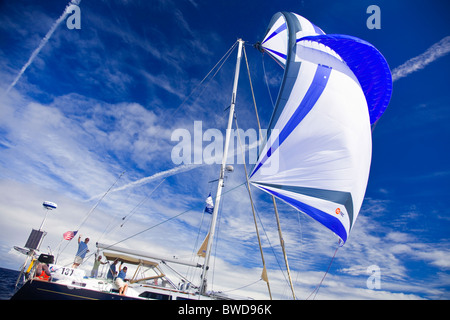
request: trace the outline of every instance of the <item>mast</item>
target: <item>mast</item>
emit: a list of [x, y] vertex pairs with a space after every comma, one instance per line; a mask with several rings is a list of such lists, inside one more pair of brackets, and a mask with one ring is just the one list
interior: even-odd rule
[[208, 243], [205, 257], [205, 261], [201, 278], [201, 282], [200, 293], [205, 294], [207, 286], [207, 274], [209, 267], [209, 263], [211, 252], [212, 245], [214, 237], [216, 226], [217, 217], [219, 208], [222, 191], [227, 158], [232, 124], [233, 120], [235, 107], [237, 88], [239, 76], [240, 67], [242, 55], [242, 50], [244, 41], [242, 39], [238, 39], [238, 49], [237, 58], [231, 103], [229, 110], [229, 115], [228, 124], [227, 128], [223, 155], [220, 173], [217, 190], [212, 217], [211, 227], [209, 233], [210, 235]]

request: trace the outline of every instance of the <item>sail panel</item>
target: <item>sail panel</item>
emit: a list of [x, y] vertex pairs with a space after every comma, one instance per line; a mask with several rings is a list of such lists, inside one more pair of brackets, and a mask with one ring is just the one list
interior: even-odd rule
[[321, 29], [306, 19], [294, 13], [282, 12], [275, 14], [271, 21], [261, 44], [262, 47], [272, 56], [286, 66], [288, 53], [298, 39], [308, 36], [322, 35], [326, 34]]
[[263, 149], [250, 178], [253, 185], [275, 196], [299, 210], [309, 215], [337, 234], [345, 242], [361, 207], [368, 179], [371, 156], [371, 134], [369, 116], [364, 95], [358, 82], [346, 72], [304, 61], [299, 71], [305, 71], [294, 86], [294, 91], [280, 116], [266, 145]]
[[326, 85], [331, 69], [325, 66], [321, 66], [319, 65], [314, 75], [312, 82], [300, 103], [300, 105], [296, 108], [291, 108], [293, 112], [290, 116], [289, 120], [285, 122], [277, 138], [267, 150], [264, 156], [254, 169], [250, 177], [263, 165], [274, 152], [286, 139], [294, 130], [312, 108], [320, 96]]
[[282, 200], [296, 209], [308, 215], [315, 220], [326, 226], [338, 236], [344, 243], [347, 239], [347, 228], [343, 226], [349, 221], [343, 221], [340, 219], [341, 215], [340, 216], [341, 211], [336, 209], [337, 214], [333, 216], [322, 210], [318, 209], [320, 200], [316, 198], [312, 197], [309, 199], [305, 196], [303, 196], [304, 200], [301, 199], [302, 195], [297, 193], [297, 196], [287, 193], [288, 194], [257, 185], [260, 189], [269, 193], [273, 195]]
[[288, 44], [287, 46], [288, 36], [287, 25], [283, 16], [280, 14], [273, 17], [265, 36], [261, 44], [264, 49], [268, 51], [271, 55], [283, 65], [287, 64], [286, 63], [287, 56], [287, 52]]
[[[298, 37], [313, 36], [323, 34], [322, 30], [304, 18], [296, 14], [287, 12], [281, 12], [274, 15], [264, 38], [265, 39], [261, 45], [268, 53], [282, 63], [285, 67], [283, 80], [281, 86], [273, 114], [269, 126], [269, 135], [271, 134], [271, 130], [285, 108], [285, 104], [288, 100], [292, 92], [294, 92], [293, 88], [298, 78], [299, 70], [301, 66], [301, 61], [296, 58], [297, 41]], [[278, 33], [274, 32], [284, 25], [286, 25], [286, 29], [282, 28], [284, 31]], [[287, 56], [284, 59], [277, 53], [281, 53]], [[270, 41], [265, 40], [270, 37]]]
[[[266, 35], [267, 41], [262, 44], [263, 48], [278, 37], [286, 37], [283, 41], [279, 41], [278, 45], [286, 44], [288, 48], [270, 47], [273, 51], [286, 52], [286, 61], [283, 79], [274, 112], [270, 121], [268, 139], [250, 176], [251, 183], [260, 189], [275, 196], [297, 209], [307, 214], [334, 232], [345, 242], [361, 208], [368, 180], [371, 158], [371, 122], [372, 112], [369, 116], [368, 100], [372, 102], [375, 98], [368, 98], [369, 88], [366, 84], [378, 82], [376, 73], [356, 70], [362, 65], [361, 57], [351, 58], [351, 50], [344, 50], [345, 44], [339, 45], [334, 44], [334, 40], [355, 41], [352, 37], [335, 37], [330, 40], [324, 35], [323, 31], [302, 17], [295, 14], [283, 12], [274, 16], [272, 25]], [[378, 56], [368, 60], [369, 68], [382, 68], [375, 66], [380, 61]], [[356, 45], [366, 46], [368, 51], [373, 49], [361, 41]], [[379, 99], [382, 94], [380, 89], [375, 96]], [[284, 33], [283, 20], [288, 34]], [[377, 73], [382, 74], [386, 69]]]
[[387, 62], [381, 53], [371, 44], [363, 40], [347, 35], [334, 34], [332, 35], [309, 36], [298, 40], [303, 41], [312, 41], [323, 44], [332, 49], [343, 59], [355, 75], [360, 83], [367, 100], [372, 125], [381, 117], [388, 105], [392, 94], [392, 76]]

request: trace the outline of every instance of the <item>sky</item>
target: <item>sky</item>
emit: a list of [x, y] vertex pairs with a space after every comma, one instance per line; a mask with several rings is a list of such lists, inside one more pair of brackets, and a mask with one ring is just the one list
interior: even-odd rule
[[[205, 151], [211, 140], [195, 140], [199, 123], [203, 132], [225, 132], [236, 58], [236, 50], [220, 62], [239, 37], [243, 39], [262, 128], [267, 128], [282, 76], [282, 68], [253, 48], [252, 44], [262, 39], [272, 16], [278, 11], [290, 11], [304, 16], [327, 33], [349, 34], [372, 43], [385, 56], [393, 75], [393, 96], [387, 109], [372, 131], [373, 149], [370, 177], [362, 209], [346, 244], [337, 250], [337, 237], [316, 222], [279, 201], [280, 218], [297, 299], [450, 299], [450, 169], [449, 137], [450, 103], [447, 75], [450, 65], [450, 38], [449, 5], [444, 1], [233, 1], [179, 0], [126, 1], [73, 1], [79, 9], [79, 21], [72, 20], [74, 12], [64, 14], [68, 1], [3, 0], [0, 6], [0, 267], [18, 270], [25, 258], [12, 247], [24, 245], [31, 229], [38, 229], [46, 214], [42, 201], [54, 201], [59, 207], [48, 213], [44, 227], [47, 233], [40, 248], [58, 255], [58, 264], [71, 265], [77, 246], [76, 241], [63, 241], [62, 234], [69, 230], [78, 230], [82, 237], [89, 237], [91, 254], [95, 251], [95, 241], [196, 261], [195, 253], [206, 234], [211, 217], [203, 214], [206, 196], [216, 191], [220, 165], [212, 162]], [[269, 299], [267, 285], [260, 279], [262, 264], [242, 164], [238, 161], [239, 147], [235, 142], [234, 172], [227, 174], [214, 247], [209, 288], [256, 299]], [[272, 294], [275, 299], [291, 299], [270, 196], [252, 187]], [[257, 125], [246, 66], [242, 62], [236, 107], [238, 124], [243, 130], [256, 129]], [[173, 134], [190, 132], [192, 164], [173, 163], [174, 149], [180, 141]], [[380, 29], [369, 29], [367, 7], [374, 4], [380, 8]], [[200, 271], [180, 267], [182, 272], [198, 282]], [[82, 266], [88, 271], [92, 264], [92, 257]]]

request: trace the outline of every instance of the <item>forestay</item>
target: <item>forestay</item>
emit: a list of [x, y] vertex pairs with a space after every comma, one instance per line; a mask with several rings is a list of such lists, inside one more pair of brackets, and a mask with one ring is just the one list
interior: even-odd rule
[[250, 176], [253, 185], [273, 195], [310, 216], [334, 232], [345, 243], [361, 208], [368, 180], [371, 160], [371, 126], [382, 114], [388, 105], [392, 90], [391, 74], [384, 58], [371, 44], [357, 38], [343, 35], [326, 35], [321, 29], [297, 14], [282, 12], [273, 17], [261, 45], [262, 49], [276, 59], [285, 67], [283, 79], [273, 114], [270, 122], [268, 139]]

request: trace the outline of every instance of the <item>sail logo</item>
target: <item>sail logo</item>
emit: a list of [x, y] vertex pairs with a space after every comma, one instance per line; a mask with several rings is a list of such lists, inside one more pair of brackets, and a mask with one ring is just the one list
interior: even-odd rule
[[[221, 164], [224, 152], [225, 138], [223, 133], [219, 129], [211, 128], [203, 131], [203, 121], [194, 121], [193, 130], [189, 130], [185, 128], [179, 128], [174, 130], [171, 135], [171, 141], [178, 143], [172, 148], [171, 155], [171, 159], [174, 164]], [[228, 149], [227, 164], [242, 164], [247, 163], [252, 164], [256, 164], [259, 155], [258, 150], [266, 142], [262, 139], [258, 139], [258, 132], [251, 128], [245, 131], [242, 129], [231, 129]], [[266, 136], [267, 130], [262, 131], [263, 138]], [[277, 158], [272, 161], [277, 164]]]
[[338, 207], [335, 211], [336, 216], [337, 215], [341, 215], [339, 216], [344, 217], [344, 211], [339, 208]]

